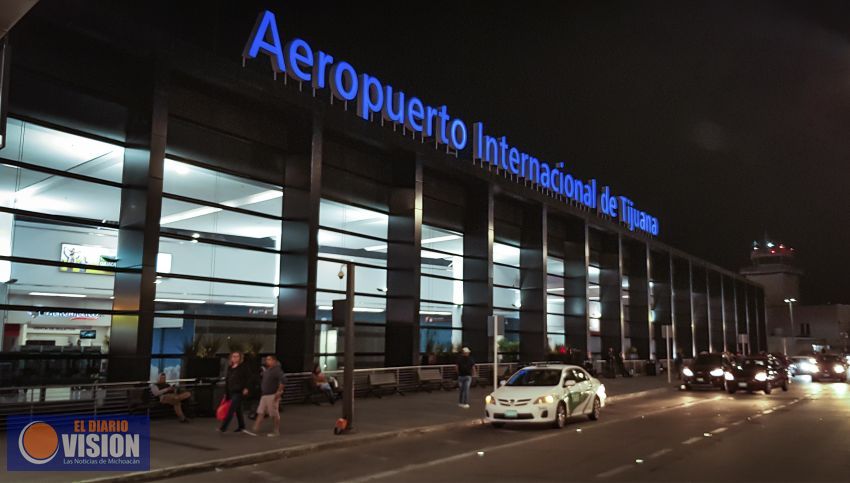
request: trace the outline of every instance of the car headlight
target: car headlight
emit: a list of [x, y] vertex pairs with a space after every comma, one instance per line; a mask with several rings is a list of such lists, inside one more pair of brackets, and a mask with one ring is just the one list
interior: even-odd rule
[[688, 377], [692, 377], [694, 374], [692, 370], [690, 368], [686, 367], [685, 367], [682, 372], [684, 376]]
[[800, 370], [803, 372], [817, 372], [818, 369], [816, 365], [812, 363], [808, 362], [804, 362], [800, 364]]
[[814, 358], [810, 358], [809, 357], [808, 362], [811, 364], [815, 365], [817, 362], [818, 361]]
[[727, 381], [734, 381], [734, 375], [730, 372], [725, 372], [724, 375], [724, 379]]
[[724, 373], [723, 369], [719, 368], [717, 368], [710, 371], [710, 375], [713, 377], [719, 377], [724, 375]]
[[756, 381], [763, 382], [767, 380], [767, 376], [766, 372], [760, 372], [756, 373], [754, 378]]
[[496, 400], [496, 399], [493, 394], [491, 394], [486, 396], [485, 397], [485, 404], [495, 404]]
[[550, 404], [554, 402], [554, 397], [551, 395], [547, 395], [545, 396], [539, 397], [536, 401], [535, 399], [535, 404]]
[[836, 364], [833, 369], [835, 373], [841, 373], [845, 372], [845, 368], [842, 366], [844, 365]]

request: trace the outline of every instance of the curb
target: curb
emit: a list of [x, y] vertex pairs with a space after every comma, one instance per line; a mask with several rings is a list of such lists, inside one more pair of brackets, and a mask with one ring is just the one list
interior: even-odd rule
[[300, 445], [260, 452], [163, 468], [142, 472], [138, 472], [81, 480], [80, 483], [144, 482], [157, 480], [190, 474], [212, 471], [218, 468], [224, 468], [242, 466], [295, 457], [323, 450], [332, 450], [397, 438], [461, 428], [478, 426], [484, 423], [482, 418], [471, 420], [467, 420], [379, 433], [363, 436], [347, 438], [343, 435], [341, 439]]
[[[379, 433], [347, 438], [343, 435], [341, 439], [300, 445], [260, 452], [157, 469], [144, 472], [138, 472], [81, 480], [80, 483], [116, 483], [152, 481], [197, 473], [212, 471], [218, 468], [225, 468], [243, 466], [277, 460], [292, 458], [324, 450], [338, 449], [397, 438], [483, 425], [485, 420], [478, 418], [471, 420], [467, 420]], [[610, 396], [605, 400], [609, 404], [669, 391], [669, 386], [636, 392]]]

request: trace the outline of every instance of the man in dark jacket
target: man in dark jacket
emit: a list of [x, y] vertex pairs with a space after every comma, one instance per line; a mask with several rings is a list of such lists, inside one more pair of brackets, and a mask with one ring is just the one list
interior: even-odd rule
[[237, 418], [237, 427], [234, 431], [248, 434], [254, 436], [255, 434], [245, 429], [244, 415], [242, 408], [242, 399], [249, 394], [248, 388], [250, 384], [252, 376], [249, 369], [243, 362], [243, 355], [239, 352], [234, 352], [230, 354], [230, 362], [228, 366], [226, 374], [225, 389], [226, 394], [231, 403], [230, 407], [224, 420], [218, 430], [220, 432], [225, 432], [232, 418], [235, 414]]

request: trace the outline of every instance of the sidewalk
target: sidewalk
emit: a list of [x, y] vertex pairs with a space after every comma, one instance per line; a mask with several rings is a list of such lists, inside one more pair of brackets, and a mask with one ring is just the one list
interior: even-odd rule
[[[263, 457], [267, 459], [291, 456], [282, 450], [310, 445], [345, 444], [364, 444], [370, 441], [404, 436], [413, 428], [420, 428], [424, 431], [444, 429], [440, 426], [456, 427], [476, 424], [480, 421], [484, 396], [492, 389], [472, 388], [470, 398], [473, 403], [471, 410], [459, 408], [456, 403], [457, 391], [436, 391], [387, 396], [381, 399], [367, 398], [355, 400], [354, 432], [343, 436], [333, 435], [334, 421], [341, 416], [341, 405], [285, 405], [282, 412], [282, 436], [270, 439], [263, 434], [256, 437], [231, 432], [224, 434], [216, 432], [217, 422], [211, 418], [198, 418], [187, 424], [181, 424], [172, 419], [156, 419], [151, 422], [151, 470], [229, 458], [242, 459], [251, 454], [278, 450], [280, 454]], [[634, 378], [601, 379], [613, 404], [618, 398], [650, 390], [663, 390], [667, 385], [665, 377], [634, 377]], [[0, 471], [4, 481], [9, 477], [13, 481], [68, 481], [70, 475], [75, 481], [120, 475], [106, 472], [63, 474], [21, 472], [7, 475], [5, 465]], [[0, 436], [0, 454], [6, 455], [6, 434]], [[315, 446], [297, 449], [301, 452], [319, 450]], [[271, 423], [266, 420], [264, 429], [268, 431]], [[249, 429], [253, 421], [246, 419]]]

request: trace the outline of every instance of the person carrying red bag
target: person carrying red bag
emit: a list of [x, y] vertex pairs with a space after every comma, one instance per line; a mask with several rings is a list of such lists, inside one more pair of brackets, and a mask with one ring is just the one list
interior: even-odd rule
[[230, 355], [230, 362], [227, 369], [225, 384], [225, 396], [230, 404], [223, 421], [218, 429], [219, 432], [225, 432], [235, 413], [237, 420], [237, 427], [234, 432], [255, 436], [255, 434], [245, 429], [244, 415], [242, 408], [242, 401], [244, 397], [248, 395], [251, 376], [249, 369], [243, 362], [243, 355], [239, 352], [232, 352]]

